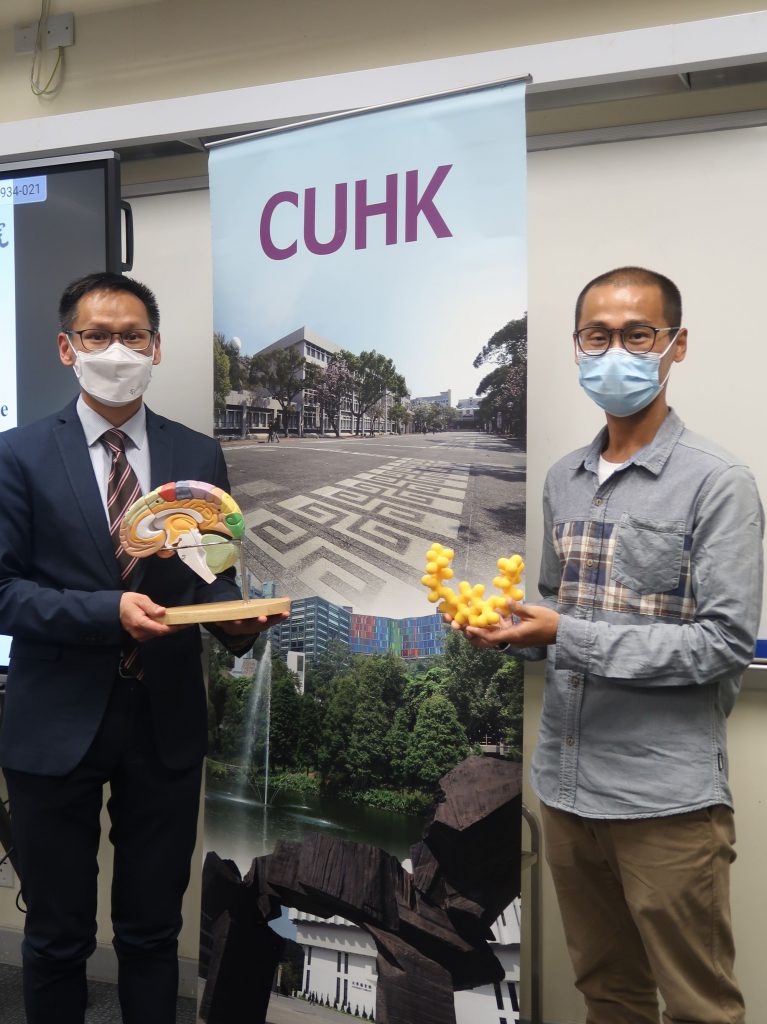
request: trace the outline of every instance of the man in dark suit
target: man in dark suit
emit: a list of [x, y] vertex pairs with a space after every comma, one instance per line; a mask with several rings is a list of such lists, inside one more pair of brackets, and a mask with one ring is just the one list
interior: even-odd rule
[[[71, 284], [61, 299], [58, 343], [61, 362], [76, 369], [81, 396], [55, 416], [0, 434], [0, 632], [14, 636], [0, 742], [27, 914], [23, 947], [25, 1005], [29, 1024], [83, 1024], [86, 1000], [85, 962], [95, 948], [97, 856], [103, 785], [109, 783], [110, 838], [114, 846], [112, 916], [119, 967], [119, 996], [125, 1024], [173, 1024], [178, 977], [177, 940], [195, 837], [207, 722], [199, 627], [172, 627], [161, 622], [166, 606], [239, 598], [232, 569], [208, 585], [176, 557], [143, 559], [126, 566], [115, 518], [121, 480], [137, 494], [174, 480], [202, 480], [229, 490], [223, 454], [214, 440], [146, 410], [142, 396], [162, 352], [155, 295], [138, 282], [113, 274], [95, 274]], [[237, 654], [249, 649], [257, 633], [274, 622], [263, 618], [209, 627]]]

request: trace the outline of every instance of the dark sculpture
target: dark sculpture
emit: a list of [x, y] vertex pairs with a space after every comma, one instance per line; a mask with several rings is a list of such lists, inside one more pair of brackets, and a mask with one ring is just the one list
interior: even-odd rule
[[243, 881], [234, 862], [221, 860], [215, 853], [208, 853], [204, 864], [202, 881], [203, 899], [203, 938], [207, 940], [206, 985], [200, 1008], [201, 1018], [212, 1023], [237, 1020], [265, 1021], [274, 974], [283, 952], [286, 940], [268, 928], [268, 921], [278, 919], [282, 913], [279, 901], [266, 891], [261, 881], [266, 858], [256, 858]]
[[203, 917], [213, 937], [208, 963], [201, 962], [207, 978], [200, 1016], [210, 1024], [259, 1024], [265, 1022], [272, 981], [284, 942], [267, 925], [280, 915], [280, 904], [323, 918], [339, 915], [365, 929], [376, 943], [378, 972], [376, 1018], [380, 1024], [455, 1024], [452, 992], [502, 980], [504, 971], [489, 946], [491, 924], [520, 892], [522, 765], [491, 757], [470, 757], [440, 779], [437, 807], [421, 841], [411, 849], [413, 874], [404, 870], [397, 858], [368, 845], [311, 834], [300, 843], [279, 841], [271, 855], [257, 858], [243, 881], [234, 865], [208, 853], [203, 872]]

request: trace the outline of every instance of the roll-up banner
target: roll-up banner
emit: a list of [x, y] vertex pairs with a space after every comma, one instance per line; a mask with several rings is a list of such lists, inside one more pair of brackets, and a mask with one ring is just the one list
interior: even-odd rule
[[523, 589], [527, 335], [524, 83], [512, 82], [350, 114], [214, 146], [210, 160], [214, 263], [215, 424], [227, 461], [232, 492], [245, 517], [243, 583], [250, 597], [289, 597], [292, 612], [240, 659], [215, 648], [211, 661], [201, 944], [202, 1018], [207, 1021], [333, 1022], [343, 1015], [395, 1024], [499, 1024], [519, 1020], [522, 668], [515, 656], [473, 648], [437, 611], [490, 623], [504, 598]]

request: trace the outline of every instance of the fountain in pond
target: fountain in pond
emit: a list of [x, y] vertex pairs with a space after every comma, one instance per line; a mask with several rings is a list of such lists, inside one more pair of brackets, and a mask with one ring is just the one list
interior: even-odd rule
[[265, 736], [264, 749], [264, 768], [263, 803], [265, 808], [269, 803], [269, 745], [271, 702], [271, 643], [268, 639], [257, 665], [257, 672], [250, 691], [240, 763], [242, 767], [242, 777], [240, 795], [244, 795], [252, 780], [253, 758], [257, 750], [259, 734], [263, 727]]

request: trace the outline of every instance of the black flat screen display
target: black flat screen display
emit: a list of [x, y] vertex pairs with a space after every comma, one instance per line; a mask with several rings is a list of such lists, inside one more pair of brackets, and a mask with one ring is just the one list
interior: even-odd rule
[[[44, 161], [0, 165], [0, 430], [23, 425], [58, 410], [78, 392], [73, 371], [60, 363], [57, 352], [57, 306], [66, 284], [85, 274], [100, 270], [121, 271], [121, 254], [119, 160], [114, 153], [102, 153]], [[0, 672], [7, 668], [10, 639], [0, 636]]]

